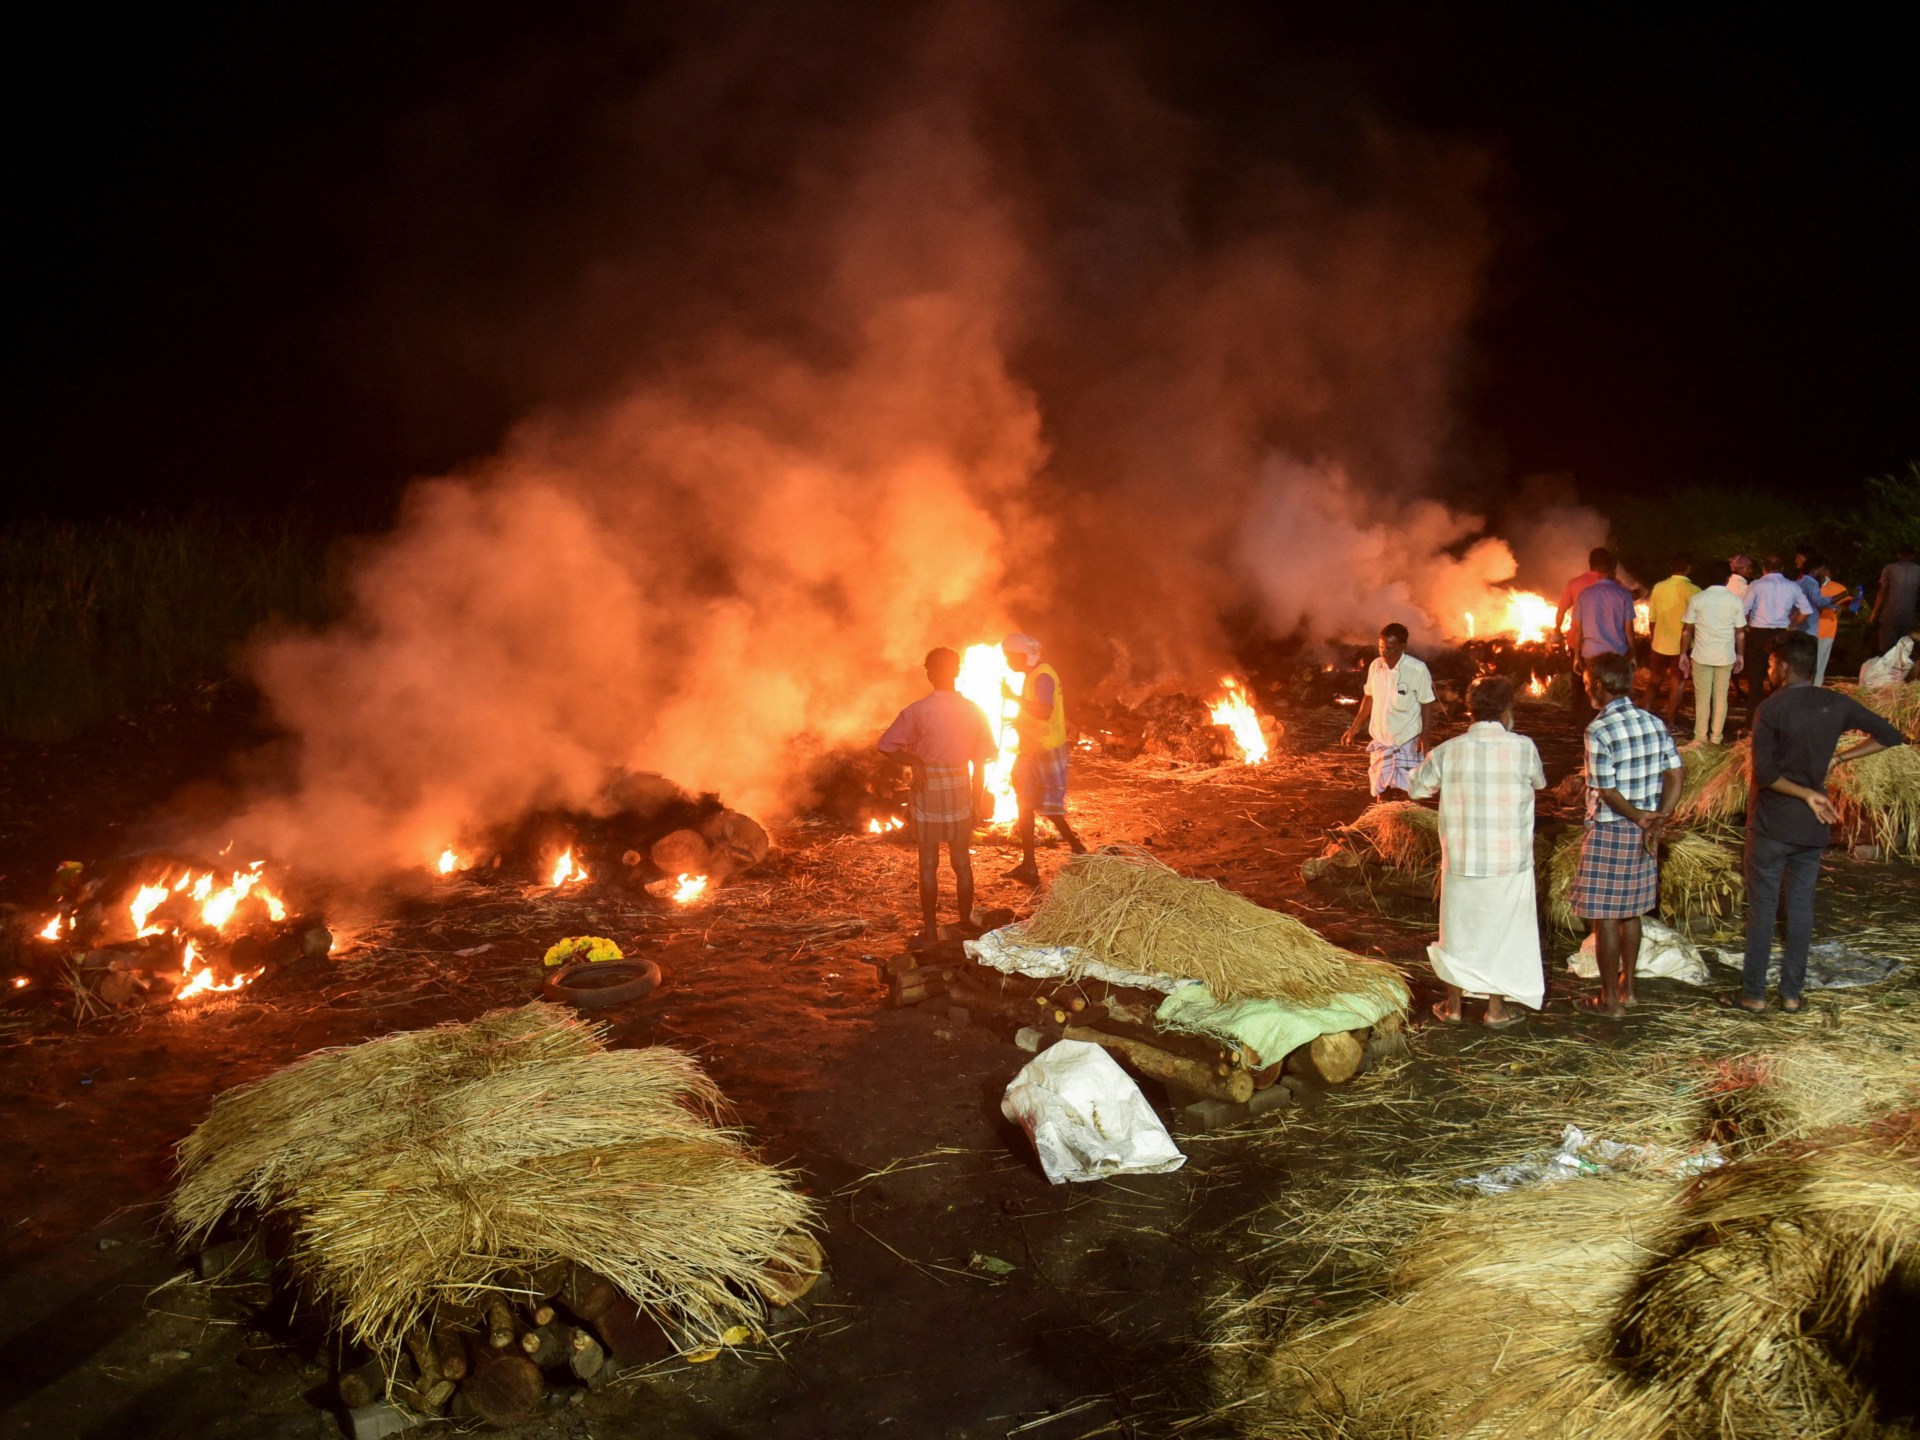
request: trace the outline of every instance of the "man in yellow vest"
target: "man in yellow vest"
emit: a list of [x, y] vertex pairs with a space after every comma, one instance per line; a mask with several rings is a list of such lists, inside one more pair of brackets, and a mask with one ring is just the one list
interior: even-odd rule
[[1040, 660], [1041, 643], [1032, 636], [1017, 633], [1006, 636], [1001, 648], [1008, 667], [1027, 676], [1022, 691], [1016, 695], [1010, 686], [1002, 686], [1007, 698], [1019, 702], [1015, 725], [1019, 748], [1011, 776], [1018, 803], [1018, 831], [1024, 859], [1007, 877], [1033, 886], [1041, 882], [1035, 858], [1035, 815], [1044, 815], [1077, 855], [1087, 851], [1065, 816], [1069, 747], [1063, 688], [1054, 668]]

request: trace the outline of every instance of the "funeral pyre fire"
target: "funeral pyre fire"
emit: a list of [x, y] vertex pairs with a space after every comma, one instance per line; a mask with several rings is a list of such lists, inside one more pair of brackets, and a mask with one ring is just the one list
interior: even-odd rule
[[1011, 825], [1017, 818], [1018, 805], [1011, 778], [1019, 744], [1015, 724], [1025, 676], [1008, 665], [1000, 646], [985, 643], [969, 646], [963, 655], [956, 689], [986, 713], [1000, 751], [996, 759], [987, 766], [986, 789], [993, 803], [992, 824]]
[[315, 920], [294, 917], [261, 860], [236, 869], [183, 857], [150, 855], [125, 862], [94, 879], [80, 882], [80, 866], [62, 867], [62, 878], [76, 882], [61, 909], [38, 930], [38, 938], [56, 946], [70, 968], [69, 980], [77, 1000], [112, 1006], [132, 1003], [165, 1004], [244, 989], [274, 964], [326, 955], [331, 947], [331, 935]]
[[1228, 727], [1245, 763], [1257, 765], [1268, 757], [1269, 743], [1262, 729], [1259, 716], [1244, 685], [1232, 676], [1222, 677], [1221, 684], [1226, 694], [1211, 707], [1211, 717], [1215, 724]]

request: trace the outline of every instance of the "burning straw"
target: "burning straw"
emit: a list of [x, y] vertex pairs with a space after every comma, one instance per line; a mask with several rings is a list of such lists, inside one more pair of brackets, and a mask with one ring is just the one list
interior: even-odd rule
[[1384, 865], [1392, 869], [1418, 877], [1432, 875], [1440, 868], [1441, 848], [1437, 811], [1410, 801], [1374, 803], [1346, 828], [1364, 841]]
[[319, 1053], [217, 1099], [210, 1116], [180, 1147], [181, 1182], [170, 1203], [171, 1222], [188, 1242], [201, 1239], [230, 1211], [288, 1222], [290, 1267], [309, 1294], [326, 1305], [348, 1337], [387, 1350], [440, 1303], [468, 1301], [511, 1283], [510, 1273], [568, 1260], [605, 1276], [628, 1296], [698, 1334], [714, 1334], [764, 1308], [756, 1284], [810, 1220], [810, 1208], [783, 1172], [754, 1160], [738, 1132], [716, 1126], [720, 1093], [690, 1058], [668, 1048], [607, 1052], [602, 1031], [554, 1007], [537, 1005]]
[[1203, 981], [1218, 1000], [1269, 998], [1314, 1008], [1357, 993], [1387, 1000], [1402, 1009], [1410, 1002], [1408, 987], [1397, 967], [1342, 950], [1296, 919], [1264, 908], [1211, 882], [1184, 878], [1150, 855], [1133, 851], [1076, 856], [1060, 871], [1051, 892], [1024, 927], [1026, 938], [1035, 944], [1075, 946], [1120, 969]]

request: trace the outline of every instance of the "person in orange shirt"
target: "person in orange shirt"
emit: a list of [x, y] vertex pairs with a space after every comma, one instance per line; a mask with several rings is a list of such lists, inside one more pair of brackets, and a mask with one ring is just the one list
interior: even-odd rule
[[1857, 602], [1851, 599], [1848, 588], [1833, 579], [1830, 566], [1815, 555], [1810, 573], [1819, 583], [1819, 594], [1830, 602], [1830, 608], [1821, 609], [1818, 614], [1816, 675], [1814, 683], [1818, 686], [1824, 685], [1824, 676], [1837, 632], [1838, 619], [1841, 609], [1858, 610]]

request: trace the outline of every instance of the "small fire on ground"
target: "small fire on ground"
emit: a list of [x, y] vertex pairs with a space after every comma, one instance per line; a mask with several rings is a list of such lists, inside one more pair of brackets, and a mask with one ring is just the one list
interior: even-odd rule
[[672, 891], [671, 897], [676, 903], [689, 904], [701, 898], [706, 892], [709, 886], [709, 877], [702, 875], [681, 874], [677, 878], [676, 888]]
[[905, 828], [905, 821], [901, 817], [893, 816], [885, 819], [875, 818], [869, 819], [866, 826], [867, 832], [871, 834], [882, 835], [897, 832]]
[[588, 873], [584, 867], [574, 860], [572, 848], [568, 848], [555, 860], [550, 877], [550, 883], [553, 888], [560, 888], [566, 885], [583, 883], [589, 879]]
[[1215, 724], [1227, 727], [1231, 732], [1244, 763], [1251, 765], [1259, 764], [1269, 756], [1269, 745], [1261, 726], [1259, 716], [1244, 685], [1232, 676], [1226, 676], [1220, 681], [1225, 694], [1211, 707], [1211, 718]]

